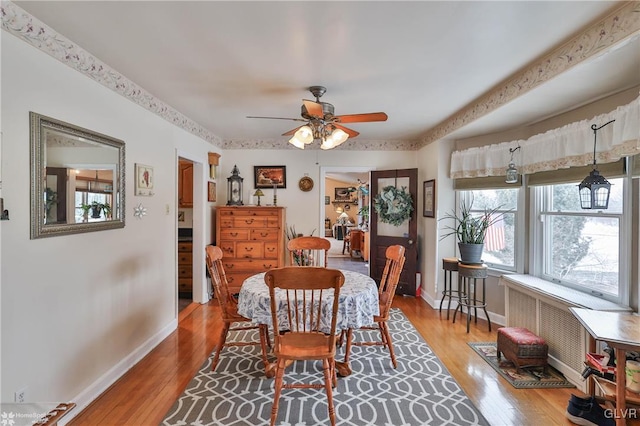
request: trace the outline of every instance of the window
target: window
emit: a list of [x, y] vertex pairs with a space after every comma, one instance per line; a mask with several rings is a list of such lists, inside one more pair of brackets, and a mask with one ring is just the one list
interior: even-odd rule
[[468, 203], [473, 203], [471, 213], [481, 214], [486, 210], [497, 209], [496, 213], [501, 216], [488, 228], [485, 239], [482, 259], [490, 268], [516, 271], [516, 251], [518, 212], [518, 200], [519, 188], [510, 188], [508, 189], [488, 189], [463, 191], [459, 194]]
[[621, 286], [626, 266], [620, 255], [624, 246], [625, 225], [623, 217], [625, 179], [608, 179], [612, 185], [608, 210], [602, 211], [581, 210], [577, 183], [558, 184], [534, 187], [536, 198], [535, 207], [537, 220], [534, 225], [537, 238], [534, 244], [534, 252], [536, 276], [620, 303], [626, 302], [622, 296], [626, 290], [626, 286]]

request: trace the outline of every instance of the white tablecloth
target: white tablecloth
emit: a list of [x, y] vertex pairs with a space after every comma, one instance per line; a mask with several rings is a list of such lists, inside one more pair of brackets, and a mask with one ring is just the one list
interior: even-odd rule
[[[375, 281], [366, 275], [354, 271], [341, 270], [345, 277], [345, 282], [340, 292], [337, 322], [337, 329], [357, 328], [373, 324], [373, 315], [379, 315], [378, 290]], [[247, 318], [251, 319], [253, 323], [272, 325], [269, 290], [264, 280], [265, 273], [259, 273], [246, 279], [241, 287], [238, 300], [238, 313]], [[286, 317], [286, 310], [284, 290], [276, 289], [276, 298], [278, 302], [278, 312], [282, 311]], [[333, 295], [324, 297], [324, 303], [330, 306], [333, 302]]]

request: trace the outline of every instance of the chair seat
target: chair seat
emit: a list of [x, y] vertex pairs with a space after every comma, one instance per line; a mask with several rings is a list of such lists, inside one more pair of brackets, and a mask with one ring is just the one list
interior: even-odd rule
[[330, 358], [335, 356], [335, 346], [329, 346], [329, 336], [322, 333], [304, 333], [288, 332], [280, 336], [278, 347], [273, 349], [277, 356], [285, 357], [285, 358], [302, 360], [309, 359]]

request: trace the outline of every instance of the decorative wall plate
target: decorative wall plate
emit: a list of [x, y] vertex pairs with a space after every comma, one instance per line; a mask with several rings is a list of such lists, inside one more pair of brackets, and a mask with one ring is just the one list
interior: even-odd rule
[[313, 188], [314, 184], [313, 180], [310, 177], [307, 176], [303, 177], [299, 180], [299, 187], [301, 191], [307, 192], [311, 190]]

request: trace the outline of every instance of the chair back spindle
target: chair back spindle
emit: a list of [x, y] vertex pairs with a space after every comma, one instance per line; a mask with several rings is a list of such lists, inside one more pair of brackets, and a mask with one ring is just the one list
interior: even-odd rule
[[328, 252], [331, 247], [330, 241], [322, 237], [308, 236], [303, 236], [292, 239], [288, 242], [287, 247], [289, 252], [290, 262], [290, 266], [306, 266], [327, 267], [328, 261]]

